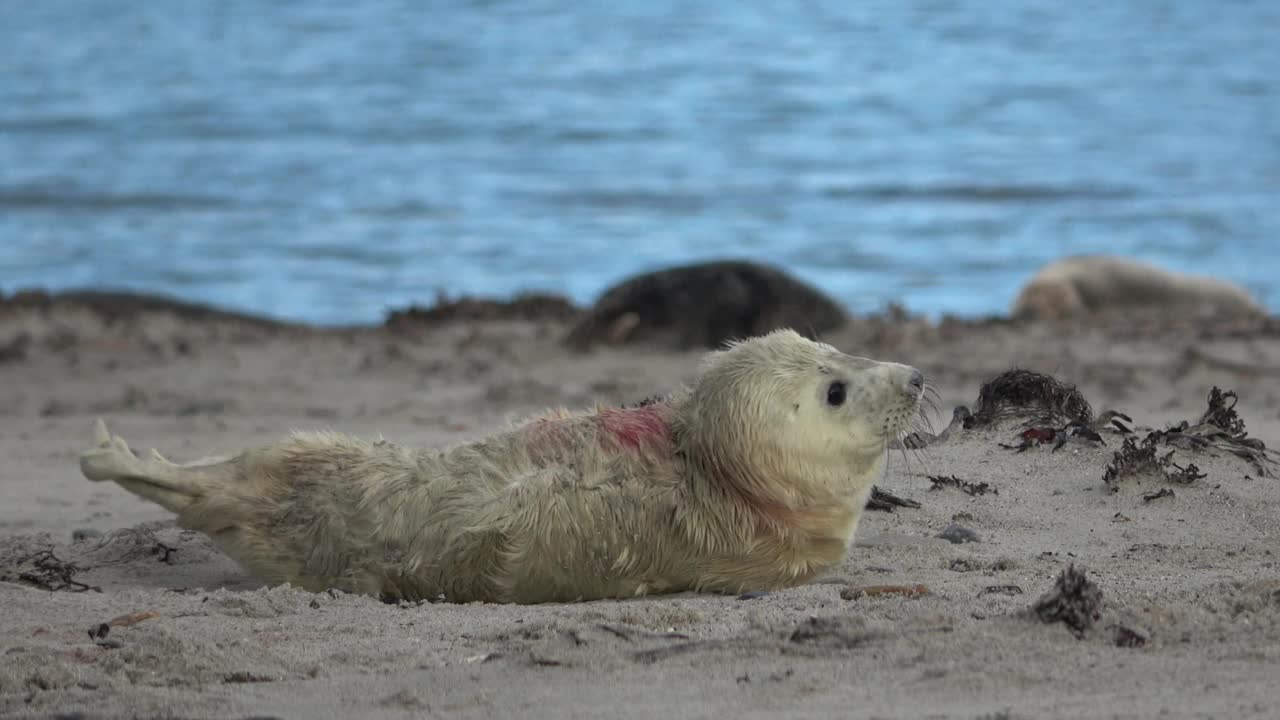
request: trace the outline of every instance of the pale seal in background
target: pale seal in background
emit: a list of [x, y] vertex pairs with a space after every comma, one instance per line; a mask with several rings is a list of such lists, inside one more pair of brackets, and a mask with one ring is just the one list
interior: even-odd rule
[[784, 329], [709, 353], [696, 383], [667, 398], [633, 407], [546, 415], [480, 441], [447, 449], [415, 449], [326, 433], [298, 433], [264, 448], [178, 465], [155, 453], [139, 459], [99, 421], [97, 446], [82, 455], [81, 470], [91, 480], [110, 480], [177, 513], [179, 525], [204, 532], [251, 573], [271, 584], [287, 582], [314, 591], [330, 588], [409, 599], [444, 597], [451, 601], [540, 602], [626, 597], [688, 590], [722, 592], [777, 589], [804, 583], [843, 560], [890, 441], [904, 432], [918, 411], [924, 382], [920, 372], [908, 366], [855, 358]]
[[1209, 316], [1259, 317], [1266, 314], [1265, 309], [1241, 287], [1219, 279], [1170, 271], [1145, 263], [1125, 258], [1099, 255], [1083, 255], [1064, 258], [1046, 265], [1023, 287], [1012, 306], [1012, 313], [1016, 318], [1055, 319], [1094, 312], [1147, 308]]

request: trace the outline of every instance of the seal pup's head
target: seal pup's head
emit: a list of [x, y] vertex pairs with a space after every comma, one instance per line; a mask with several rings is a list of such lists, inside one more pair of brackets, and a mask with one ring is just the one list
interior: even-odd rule
[[855, 513], [849, 522], [855, 522], [876, 475], [883, 466], [887, 442], [905, 432], [918, 410], [924, 387], [923, 373], [909, 366], [846, 355], [827, 344], [811, 341], [790, 330], [778, 330], [708, 354], [698, 380], [691, 391], [677, 427], [683, 451], [703, 476], [723, 492], [740, 497], [770, 521], [786, 524], [799, 514], [838, 509]]

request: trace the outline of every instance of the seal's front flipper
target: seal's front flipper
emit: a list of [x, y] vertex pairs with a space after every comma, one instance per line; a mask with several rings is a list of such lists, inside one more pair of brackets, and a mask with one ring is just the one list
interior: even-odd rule
[[195, 467], [186, 467], [169, 462], [153, 451], [152, 459], [144, 460], [137, 457], [122, 438], [110, 434], [104, 422], [100, 418], [95, 425], [95, 446], [80, 456], [80, 467], [85, 477], [93, 481], [113, 481], [133, 493], [154, 502], [176, 513], [181, 513], [196, 500], [204, 497], [211, 485], [224, 483], [229, 469], [202, 463]]

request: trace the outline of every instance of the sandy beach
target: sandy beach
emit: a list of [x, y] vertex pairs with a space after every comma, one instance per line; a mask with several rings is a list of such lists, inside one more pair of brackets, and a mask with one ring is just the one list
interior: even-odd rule
[[[1276, 717], [1280, 664], [1280, 477], [1280, 470], [1218, 449], [1169, 448], [1178, 467], [1194, 464], [1203, 476], [1182, 484], [1149, 473], [1102, 481], [1125, 437], [1117, 431], [1018, 451], [1020, 423], [956, 431], [947, 442], [918, 452], [894, 453], [878, 486], [921, 505], [866, 513], [846, 562], [822, 582], [756, 597], [690, 595], [538, 606], [385, 603], [367, 597], [264, 587], [215, 550], [206, 537], [175, 527], [163, 511], [110, 484], [90, 484], [77, 467], [98, 416], [138, 447], [186, 460], [266, 442], [294, 428], [326, 428], [413, 445], [441, 445], [473, 439], [547, 407], [631, 402], [691, 380], [701, 353], [623, 349], [572, 353], [560, 341], [569, 326], [565, 318], [426, 321], [344, 330], [305, 328], [164, 307], [102, 308], [85, 302], [5, 303], [0, 309], [0, 711], [4, 718], [620, 717], [1111, 718]], [[914, 364], [941, 393], [940, 429], [955, 404], [972, 406], [984, 381], [1015, 366], [1077, 384], [1096, 410], [1122, 410], [1138, 431], [1201, 419], [1211, 388], [1235, 391], [1248, 436], [1280, 449], [1280, 323], [1273, 319], [1224, 324], [1126, 314], [1060, 324], [918, 319], [895, 312], [860, 318], [823, 338], [847, 353]], [[1068, 566], [1081, 570], [1102, 594], [1097, 619], [1079, 633], [1032, 610]], [[937, 536], [954, 523], [975, 533], [978, 541], [956, 544]], [[858, 593], [858, 588], [925, 586], [924, 593]], [[930, 476], [964, 480], [966, 487], [936, 483]]]

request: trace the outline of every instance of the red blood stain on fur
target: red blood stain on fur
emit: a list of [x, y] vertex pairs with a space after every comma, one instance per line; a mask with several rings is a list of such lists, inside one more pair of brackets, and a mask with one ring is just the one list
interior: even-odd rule
[[620, 446], [636, 450], [646, 446], [664, 445], [669, 444], [671, 432], [670, 425], [664, 416], [665, 406], [660, 404], [654, 404], [636, 408], [613, 408], [601, 410], [598, 416], [601, 430], [604, 436], [611, 438]]

